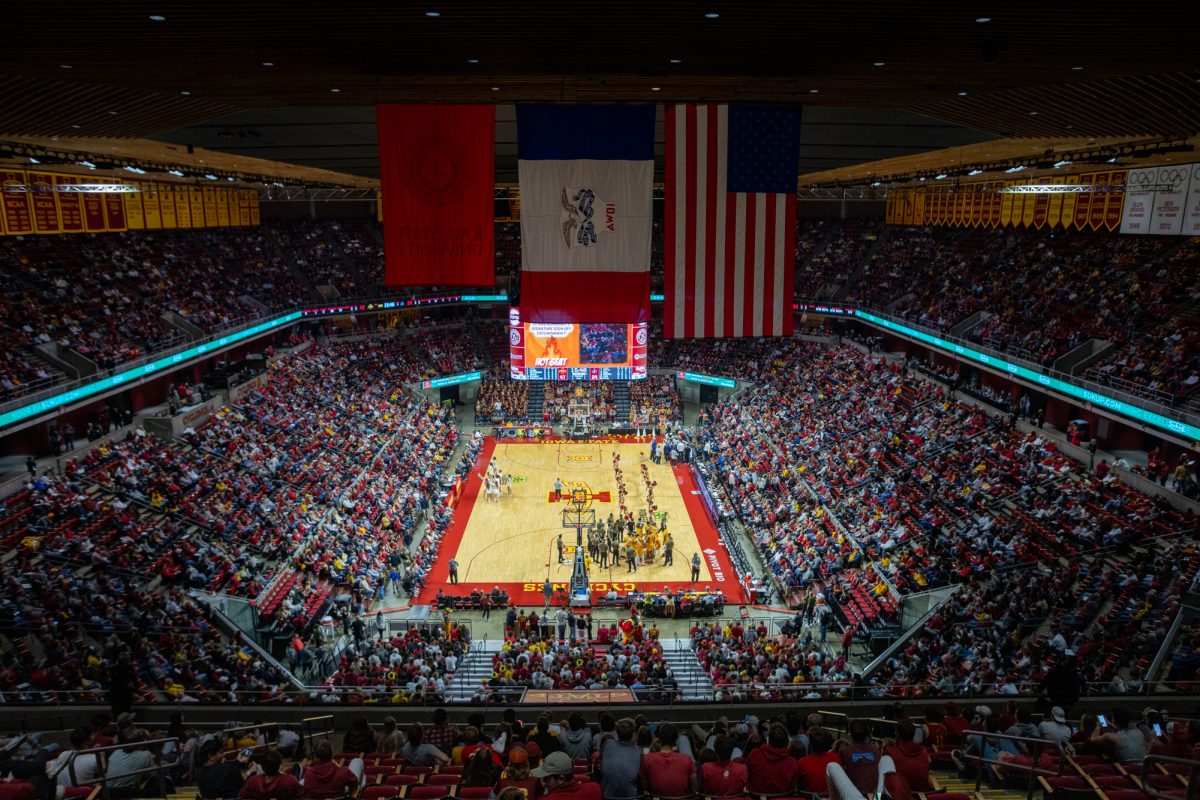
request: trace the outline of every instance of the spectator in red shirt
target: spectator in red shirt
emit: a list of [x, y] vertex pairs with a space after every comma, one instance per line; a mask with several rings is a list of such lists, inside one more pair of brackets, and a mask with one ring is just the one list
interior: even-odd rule
[[745, 793], [748, 779], [748, 770], [745, 764], [731, 760], [734, 747], [734, 740], [725, 734], [716, 736], [713, 746], [717, 760], [703, 765], [701, 773], [702, 790], [708, 796], [730, 796]]
[[[337, 765], [332, 759], [332, 745], [326, 740], [320, 740], [313, 746], [313, 763], [303, 770], [302, 779], [304, 794], [306, 798], [329, 798], [340, 797], [353, 791], [359, 784], [360, 777], [348, 767]], [[362, 759], [354, 759], [353, 764], [357, 762], [360, 772], [363, 767]]]
[[957, 704], [953, 702], [945, 703], [945, 712], [944, 725], [949, 735], [948, 743], [953, 744], [962, 744], [964, 731], [968, 728], [969, 722], [962, 714]]
[[538, 800], [541, 793], [541, 784], [537, 778], [532, 777], [529, 765], [530, 755], [524, 747], [516, 747], [509, 754], [508, 765], [503, 777], [497, 785], [497, 791], [510, 787], [524, 789], [527, 794], [527, 800]]
[[768, 730], [767, 743], [755, 749], [750, 754], [746, 761], [748, 773], [748, 788], [751, 793], [762, 794], [781, 794], [794, 791], [796, 783], [796, 762], [788, 750], [789, 738], [786, 727], [779, 723], [773, 723]]
[[823, 795], [827, 793], [826, 765], [840, 762], [839, 756], [831, 750], [833, 738], [829, 731], [823, 728], [817, 727], [809, 729], [809, 754], [801, 758], [797, 763], [797, 783], [800, 791]]
[[678, 731], [672, 723], [664, 723], [659, 726], [657, 738], [662, 749], [644, 755], [641, 762], [640, 773], [642, 784], [647, 793], [662, 797], [681, 797], [694, 794], [697, 787], [696, 767], [692, 758], [677, 751]]
[[930, 760], [929, 753], [922, 744], [915, 741], [915, 728], [911, 721], [903, 720], [896, 725], [896, 742], [885, 749], [884, 754], [892, 758], [897, 772], [904, 778], [913, 792], [924, 792], [933, 790], [929, 780]]
[[575, 780], [572, 758], [561, 751], [556, 751], [547, 755], [542, 765], [530, 773], [542, 782], [543, 790], [542, 798], [571, 798], [575, 800], [602, 800], [600, 785], [590, 781], [582, 783]]
[[242, 800], [294, 800], [303, 794], [304, 789], [292, 774], [280, 773], [282, 759], [276, 750], [268, 750], [257, 759], [261, 773], [252, 775], [245, 783], [237, 796]]

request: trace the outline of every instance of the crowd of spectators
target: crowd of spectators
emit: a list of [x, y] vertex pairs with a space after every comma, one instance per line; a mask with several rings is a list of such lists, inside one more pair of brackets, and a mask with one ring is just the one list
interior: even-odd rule
[[570, 404], [575, 403], [588, 403], [590, 420], [598, 422], [611, 422], [616, 420], [616, 408], [612, 383], [607, 381], [544, 381], [543, 422], [557, 424], [567, 424], [571, 421], [570, 414]]
[[481, 382], [476, 399], [475, 412], [478, 418], [493, 419], [499, 418], [517, 420], [525, 419], [528, 411], [528, 386], [526, 382], [511, 380], [501, 368], [508, 366], [504, 364], [496, 370], [497, 377], [485, 377]]
[[682, 404], [673, 375], [653, 374], [644, 379], [629, 381], [630, 413], [633, 421], [644, 420], [650, 421], [681, 422], [683, 418]]
[[830, 296], [833, 290], [848, 281], [880, 234], [881, 224], [872, 220], [843, 221], [823, 220], [798, 220], [796, 273], [794, 286], [797, 298], [814, 300]]
[[331, 696], [326, 701], [355, 704], [368, 697], [385, 698], [388, 703], [401, 704], [412, 702], [443, 703], [447, 684], [453, 677], [470, 646], [470, 640], [465, 629], [451, 625], [448, 634], [442, 626], [431, 625], [407, 630], [402, 634], [390, 632], [383, 626], [366, 630], [367, 636], [356, 635], [356, 641], [341, 653], [337, 669], [325, 682], [323, 691]]

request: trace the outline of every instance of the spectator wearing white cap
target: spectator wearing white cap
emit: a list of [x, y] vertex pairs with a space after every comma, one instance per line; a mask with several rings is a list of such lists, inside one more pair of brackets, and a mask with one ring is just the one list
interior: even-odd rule
[[1072, 732], [1070, 727], [1066, 725], [1065, 711], [1060, 706], [1054, 706], [1051, 710], [1049, 718], [1045, 719], [1039, 723], [1038, 730], [1041, 738], [1065, 744], [1071, 738]]

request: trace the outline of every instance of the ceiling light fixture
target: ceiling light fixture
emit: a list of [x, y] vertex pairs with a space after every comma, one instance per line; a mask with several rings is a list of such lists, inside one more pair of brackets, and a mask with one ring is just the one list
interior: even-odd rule
[[983, 169], [973, 169], [967, 172], [967, 176], [975, 176], [983, 173]]
[[275, 66], [275, 63], [270, 61], [264, 61], [263, 63], [262, 61], [262, 66], [270, 68]]
[[147, 172], [145, 170], [135, 166], [129, 165], [125, 165], [124, 169], [135, 174], [144, 174]]
[[719, 12], [711, 11], [704, 14], [705, 18], [710, 19], [716, 19], [720, 17]]
[[340, 88], [331, 88], [330, 91], [332, 93], [339, 93], [341, 92]]
[[681, 64], [682, 60], [678, 58], [671, 58], [670, 60], [669, 58], [669, 63], [676, 65]]
[[1029, 114], [1029, 116], [1037, 116], [1039, 112], [1035, 111], [1030, 111]]
[[68, 64], [64, 64], [60, 65], [60, 69], [68, 70], [72, 69], [72, 65]]
[[873, 66], [876, 67], [881, 67], [885, 66], [886, 62], [878, 61], [880, 62], [873, 62]]
[[95, 164], [86, 160], [77, 162], [78, 165], [83, 166], [90, 169], [96, 169]]
[[1062, 159], [1053, 164], [1053, 168], [1057, 169], [1072, 163], [1072, 161], [1067, 159]]
[[166, 17], [162, 15], [154, 14], [149, 16], [150, 21], [161, 22], [166, 21]]
[[479, 62], [477, 58], [470, 58], [466, 60], [468, 64], [478, 64]]
[[183, 90], [179, 93], [183, 96], [190, 96], [191, 92], [187, 90]]
[[74, 129], [78, 129], [82, 127], [78, 124], [73, 124], [70, 126]]
[[114, 116], [118, 115], [118, 112], [114, 110], [112, 110], [108, 112], [110, 115]]
[[946, 178], [948, 174], [944, 173], [940, 173], [934, 176], [935, 181], [936, 180], [942, 180]]
[[991, 17], [977, 17], [974, 22], [981, 24], [985, 24], [991, 22]]
[[811, 94], [815, 94], [819, 93], [819, 90], [817, 89], [810, 89], [809, 92]]
[[185, 176], [185, 173], [177, 169], [172, 169], [167, 171], [169, 175], [170, 174], [181, 178]]
[[492, 86], [491, 89], [492, 92], [500, 91], [500, 87], [498, 86]]
[[440, 17], [440, 12], [434, 10], [430, 10], [425, 12], [425, 16], [432, 18]]
[[1073, 71], [1082, 71], [1084, 67], [1080, 66], [1072, 66], [1071, 69]]
[[962, 97], [968, 95], [968, 92], [964, 91], [958, 91], [958, 96]]
[[41, 162], [40, 160], [32, 156], [27, 156], [29, 163], [36, 164], [40, 164]]
[[209, 180], [214, 180], [212, 181], [218, 180], [217, 176], [212, 174], [205, 174], [204, 177]]
[[871, 184], [874, 187], [878, 187], [882, 184], [881, 183], [880, 181], [876, 181]]
[[1010, 174], [1025, 170], [1027, 166], [1023, 165], [1015, 165], [1017, 166], [1010, 167], [1005, 170], [1006, 173]]
[[651, 89], [652, 92], [657, 92], [661, 90], [661, 87], [656, 86], [652, 86]]

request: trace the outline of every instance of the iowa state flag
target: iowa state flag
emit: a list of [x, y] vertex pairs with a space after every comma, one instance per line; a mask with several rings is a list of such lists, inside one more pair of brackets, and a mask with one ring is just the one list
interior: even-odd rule
[[522, 104], [517, 107], [522, 250], [521, 319], [531, 322], [554, 323], [646, 322], [650, 320], [649, 277], [651, 246], [654, 125], [655, 110], [653, 105], [613, 105], [605, 106]]
[[800, 109], [789, 105], [671, 105], [665, 111], [665, 228], [664, 333], [667, 338], [790, 336], [793, 331], [792, 299], [795, 263], [795, 222], [800, 128]]
[[493, 214], [495, 110], [493, 105], [380, 105], [376, 107], [379, 150], [387, 286], [457, 286], [490, 287], [494, 285], [494, 218]]

